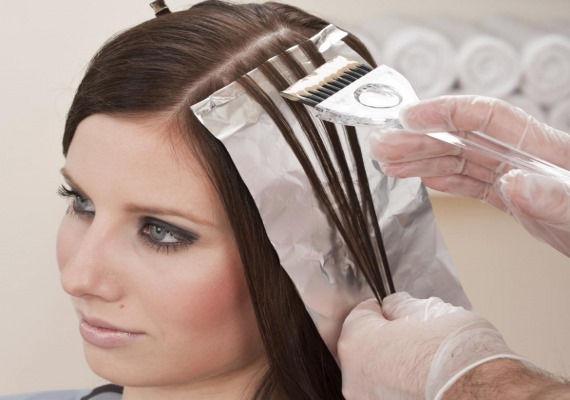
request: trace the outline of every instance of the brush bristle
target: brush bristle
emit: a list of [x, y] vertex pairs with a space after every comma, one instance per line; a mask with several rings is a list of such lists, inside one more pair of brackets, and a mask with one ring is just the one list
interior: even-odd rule
[[373, 69], [364, 64], [349, 60], [341, 56], [338, 56], [316, 69], [311, 74], [292, 85], [287, 89], [281, 92], [282, 96], [291, 100], [303, 102], [305, 104], [314, 107], [336, 93], [365, 75]]

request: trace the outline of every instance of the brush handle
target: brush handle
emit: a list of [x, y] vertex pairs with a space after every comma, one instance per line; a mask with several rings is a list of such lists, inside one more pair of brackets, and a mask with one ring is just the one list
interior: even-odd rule
[[483, 155], [516, 168], [530, 171], [557, 178], [570, 183], [570, 171], [548, 162], [519, 149], [517, 149], [479, 132], [471, 132], [483, 140], [486, 144], [479, 143], [447, 132], [427, 133], [427, 135], [439, 140], [456, 146], [466, 150], [475, 151]]

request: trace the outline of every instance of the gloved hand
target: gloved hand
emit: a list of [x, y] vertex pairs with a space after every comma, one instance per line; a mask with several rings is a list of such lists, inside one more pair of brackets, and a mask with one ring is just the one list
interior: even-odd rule
[[570, 257], [570, 182], [524, 171], [519, 171], [471, 150], [465, 150], [419, 133], [447, 131], [477, 141], [481, 141], [471, 132], [478, 131], [532, 154], [570, 171], [570, 135], [539, 122], [522, 111], [500, 100], [475, 96], [444, 96], [419, 102], [401, 109], [400, 120], [405, 129], [389, 131], [371, 138], [371, 156], [378, 161], [386, 174], [398, 177], [420, 176], [426, 186], [441, 191], [478, 198], [512, 214], [530, 233], [548, 243]]
[[414, 299], [408, 293], [401, 292], [386, 297], [381, 308], [376, 300], [372, 299], [363, 302], [352, 311], [345, 321], [338, 345], [338, 351], [343, 379], [343, 393], [348, 400], [371, 400], [381, 399], [400, 400], [423, 399], [441, 399], [446, 390], [463, 375], [473, 368], [487, 361], [499, 358], [523, 359], [508, 348], [499, 332], [487, 321], [473, 312], [448, 304], [437, 298], [422, 300]]

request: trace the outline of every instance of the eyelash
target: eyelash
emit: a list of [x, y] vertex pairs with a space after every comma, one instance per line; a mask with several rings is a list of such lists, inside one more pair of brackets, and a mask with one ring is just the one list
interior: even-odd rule
[[[151, 217], [143, 217], [139, 224], [138, 235], [142, 242], [158, 253], [162, 252], [167, 254], [171, 251], [175, 251], [183, 249], [193, 244], [199, 239], [198, 235], [186, 231]], [[85, 201], [89, 200], [74, 190], [61, 185], [58, 190], [58, 194], [62, 197], [67, 199], [70, 203], [66, 213], [73, 217], [86, 218], [90, 218], [94, 216], [95, 212], [82, 210], [77, 208], [75, 202], [77, 198]], [[159, 242], [151, 238], [150, 230], [154, 227], [160, 229], [176, 239], [176, 242]]]
[[94, 212], [88, 212], [84, 210], [77, 209], [75, 202], [77, 199], [88, 200], [81, 195], [75, 190], [66, 188], [65, 186], [61, 185], [57, 190], [58, 195], [68, 200], [68, 207], [66, 211], [67, 215], [74, 217], [84, 218], [88, 218], [93, 216]]

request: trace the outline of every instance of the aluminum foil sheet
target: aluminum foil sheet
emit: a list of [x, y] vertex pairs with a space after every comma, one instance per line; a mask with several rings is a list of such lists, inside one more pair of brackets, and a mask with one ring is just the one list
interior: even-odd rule
[[[356, 268], [342, 239], [319, 205], [305, 172], [273, 121], [238, 83], [234, 82], [214, 93], [208, 98], [192, 106], [192, 110], [206, 128], [226, 146], [243, 179], [255, 200], [269, 236], [280, 258], [281, 264], [293, 281], [317, 327], [332, 353], [336, 355], [336, 345], [344, 319], [350, 310], [360, 302], [372, 296], [372, 292]], [[445, 245], [437, 228], [427, 194], [419, 179], [396, 179], [384, 175], [373, 161], [368, 159], [368, 137], [377, 127], [358, 127], [358, 133], [366, 163], [367, 172], [394, 282], [398, 291], [406, 291], [419, 298], [437, 296], [455, 305], [470, 308], [470, 304], [459, 282]], [[341, 40], [347, 33], [331, 25], [312, 38], [327, 61], [338, 55], [357, 61], [366, 62]], [[277, 105], [301, 138], [306, 137], [282, 98], [256, 68], [248, 74], [260, 85]], [[306, 56], [298, 47], [288, 49], [310, 72], [313, 68]], [[315, 160], [308, 142], [305, 138], [304, 146], [311, 158]], [[276, 59], [270, 59], [274, 64], [283, 71]]]

